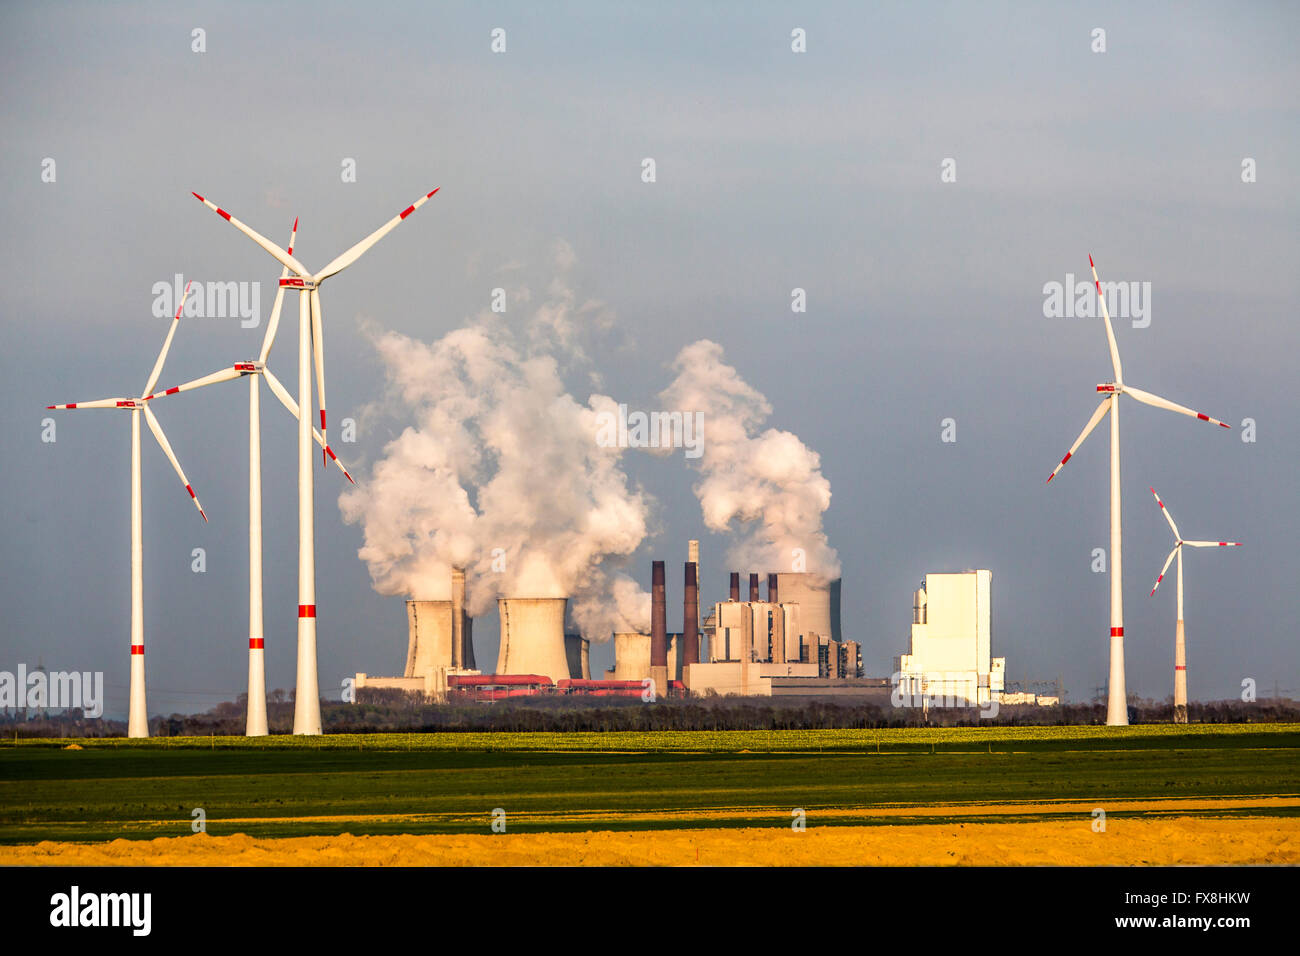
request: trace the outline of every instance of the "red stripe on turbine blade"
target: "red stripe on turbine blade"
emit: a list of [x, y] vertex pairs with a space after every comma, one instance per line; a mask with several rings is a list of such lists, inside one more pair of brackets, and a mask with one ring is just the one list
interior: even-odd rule
[[436, 187], [435, 189], [426, 195], [426, 199], [432, 197], [435, 193], [439, 191], [440, 187]]
[[1220, 427], [1228, 428], [1232, 427], [1227, 424], [1228, 423], [1220, 422], [1219, 422]]
[[298, 616], [301, 618], [316, 618], [316, 605], [299, 605], [299, 612]]
[[320, 411], [320, 419], [321, 423], [322, 431], [324, 431], [326, 427], [326, 410], [322, 408]]
[[178, 386], [167, 389], [163, 394], [166, 395], [170, 395], [178, 393], [182, 389]]
[[1225, 542], [1218, 542], [1219, 547], [1220, 546], [1228, 546], [1229, 543]]
[[1208, 421], [1209, 417], [1205, 414], [1197, 413], [1197, 418], [1204, 421]]
[[264, 649], [264, 638], [250, 638], [249, 643], [249, 649]]
[[1089, 253], [1089, 257], [1090, 267], [1095, 267], [1092, 256]]
[[192, 195], [201, 202], [205, 202], [204, 197], [200, 195], [196, 192], [192, 192]]
[[414, 205], [411, 205], [400, 214], [399, 218], [403, 220], [408, 216], [415, 211]]
[[140, 645], [134, 644], [131, 647], [131, 655], [134, 656], [138, 655], [143, 657], [144, 651], [144, 647], [141, 643]]
[[191, 497], [192, 498], [196, 498], [195, 493], [191, 485], [187, 484], [186, 489]]
[[1124, 629], [1121, 625], [1121, 627], [1111, 627], [1110, 632], [1112, 637], [1117, 636], [1124, 637]]
[[77, 403], [70, 403], [65, 406], [65, 408], [70, 409], [74, 409], [77, 407]]
[[216, 211], [221, 216], [228, 221], [231, 219], [231, 215], [219, 207]]

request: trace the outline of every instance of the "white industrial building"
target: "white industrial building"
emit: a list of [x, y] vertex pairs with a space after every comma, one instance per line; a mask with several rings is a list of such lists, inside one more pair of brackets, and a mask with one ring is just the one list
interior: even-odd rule
[[923, 697], [940, 698], [948, 702], [973, 706], [1001, 700], [1005, 679], [1005, 658], [991, 658], [991, 570], [968, 570], [964, 572], [927, 574], [920, 589], [914, 592], [913, 615], [908, 653], [894, 659], [899, 687], [905, 699]]

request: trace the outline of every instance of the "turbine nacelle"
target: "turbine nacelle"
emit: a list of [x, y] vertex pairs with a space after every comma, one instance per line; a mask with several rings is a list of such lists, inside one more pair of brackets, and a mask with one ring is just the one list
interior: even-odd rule
[[294, 277], [280, 278], [279, 283], [279, 287], [300, 291], [312, 291], [318, 288], [318, 283], [315, 279], [292, 276]]

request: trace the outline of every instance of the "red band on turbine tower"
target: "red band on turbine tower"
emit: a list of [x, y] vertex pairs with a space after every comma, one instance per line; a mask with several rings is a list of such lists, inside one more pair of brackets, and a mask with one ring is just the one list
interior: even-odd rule
[[131, 647], [131, 655], [138, 655], [143, 656], [144, 652], [144, 647], [141, 643], [140, 645], [133, 644]]
[[316, 618], [316, 605], [312, 605], [299, 605], [298, 614], [300, 618]]
[[1124, 635], [1124, 629], [1121, 625], [1121, 627], [1113, 627], [1109, 630], [1112, 637], [1116, 636], [1123, 637]]
[[249, 649], [264, 649], [264, 638], [250, 638], [249, 643]]
[[1176, 665], [1175, 667], [1176, 671], [1184, 671], [1186, 670], [1186, 666], [1184, 665]]

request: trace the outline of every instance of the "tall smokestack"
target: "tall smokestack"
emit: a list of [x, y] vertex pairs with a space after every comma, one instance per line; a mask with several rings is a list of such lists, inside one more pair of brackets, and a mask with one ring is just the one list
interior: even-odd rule
[[685, 565], [685, 574], [683, 632], [683, 665], [695, 664], [699, 662], [698, 599], [697, 568], [695, 563], [688, 561]]
[[778, 577], [776, 573], [769, 573], [767, 582], [768, 598], [768, 603], [775, 604], [779, 604], [778, 595]]
[[730, 572], [730, 591], [729, 600], [732, 602], [739, 602], [740, 598], [740, 587], [739, 578], [740, 576], [738, 572]]
[[451, 663], [452, 668], [465, 668], [465, 614], [464, 610], [465, 594], [465, 569], [453, 567], [451, 573], [452, 630]]
[[749, 602], [760, 602], [760, 594], [759, 575], [756, 573], [751, 573], [749, 577]]
[[667, 667], [666, 600], [664, 561], [652, 561], [652, 610], [651, 633], [651, 667]]

